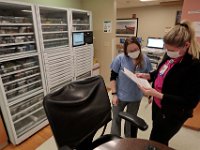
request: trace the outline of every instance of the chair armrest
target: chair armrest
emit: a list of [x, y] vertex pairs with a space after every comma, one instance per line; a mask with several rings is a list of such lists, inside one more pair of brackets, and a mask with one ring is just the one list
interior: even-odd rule
[[93, 149], [101, 145], [110, 141], [117, 140], [117, 139], [121, 139], [121, 137], [116, 135], [108, 134], [106, 135], [104, 135], [97, 139], [92, 142], [92, 149]]
[[149, 127], [148, 126], [145, 121], [141, 118], [135, 115], [132, 115], [128, 113], [124, 112], [120, 112], [119, 115], [121, 118], [126, 120], [127, 121], [128, 121], [133, 125], [139, 128], [139, 129], [144, 131], [145, 130]]
[[73, 149], [67, 146], [62, 146], [64, 147], [59, 147], [58, 150], [73, 150]]

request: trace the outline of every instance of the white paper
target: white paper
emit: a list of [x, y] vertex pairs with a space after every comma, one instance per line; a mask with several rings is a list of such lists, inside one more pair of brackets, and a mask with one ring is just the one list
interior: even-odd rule
[[142, 78], [138, 78], [136, 75], [136, 74], [133, 73], [126, 68], [125, 67], [123, 73], [137, 84], [142, 87], [147, 88], [151, 88], [151, 86], [147, 80]]

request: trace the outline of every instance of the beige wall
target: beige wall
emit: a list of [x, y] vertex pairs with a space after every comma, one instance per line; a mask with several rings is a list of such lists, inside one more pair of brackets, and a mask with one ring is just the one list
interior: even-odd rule
[[171, 27], [175, 25], [175, 19], [177, 10], [182, 10], [182, 5], [177, 5], [173, 6], [150, 6], [134, 8], [126, 9], [118, 9], [117, 12], [117, 18], [131, 18], [132, 14], [136, 14], [136, 16], [138, 19], [138, 37], [142, 37], [144, 46], [146, 45], [146, 41], [147, 37], [151, 36], [156, 37], [163, 37], [163, 36], [165, 32], [165, 27]]
[[13, 1], [25, 2], [30, 3], [43, 5], [48, 6], [61, 7], [63, 7], [70, 8], [68, 7], [73, 8], [81, 8], [81, 3], [80, 1], [82, 0], [15, 0]]
[[[116, 9], [116, 5], [115, 0], [82, 0], [82, 8], [88, 10], [92, 11], [93, 19], [93, 27], [95, 40], [94, 41], [94, 54], [95, 56], [98, 60], [101, 66], [100, 67], [100, 73], [103, 77], [105, 81], [107, 86], [109, 86], [110, 69], [109, 67], [112, 61], [112, 49], [113, 49], [112, 45], [113, 43], [112, 42], [115, 38], [115, 33], [114, 28], [115, 30]], [[104, 20], [108, 20], [112, 21], [112, 33], [104, 33], [103, 30], [103, 21], [106, 21]]]

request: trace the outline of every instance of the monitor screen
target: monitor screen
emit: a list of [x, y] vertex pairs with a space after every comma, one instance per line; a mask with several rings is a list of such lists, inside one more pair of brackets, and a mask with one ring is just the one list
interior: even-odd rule
[[147, 47], [152, 48], [164, 49], [163, 48], [164, 46], [164, 42], [162, 38], [159, 38], [149, 37], [147, 41]]
[[73, 36], [73, 44], [74, 48], [76, 46], [84, 45], [84, 33], [82, 32], [74, 32], [72, 36]]

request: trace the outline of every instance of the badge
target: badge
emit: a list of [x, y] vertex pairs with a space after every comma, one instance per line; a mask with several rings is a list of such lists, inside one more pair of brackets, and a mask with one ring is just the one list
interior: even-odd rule
[[165, 63], [161, 69], [160, 68], [159, 74], [162, 75], [164, 74], [168, 67]]

